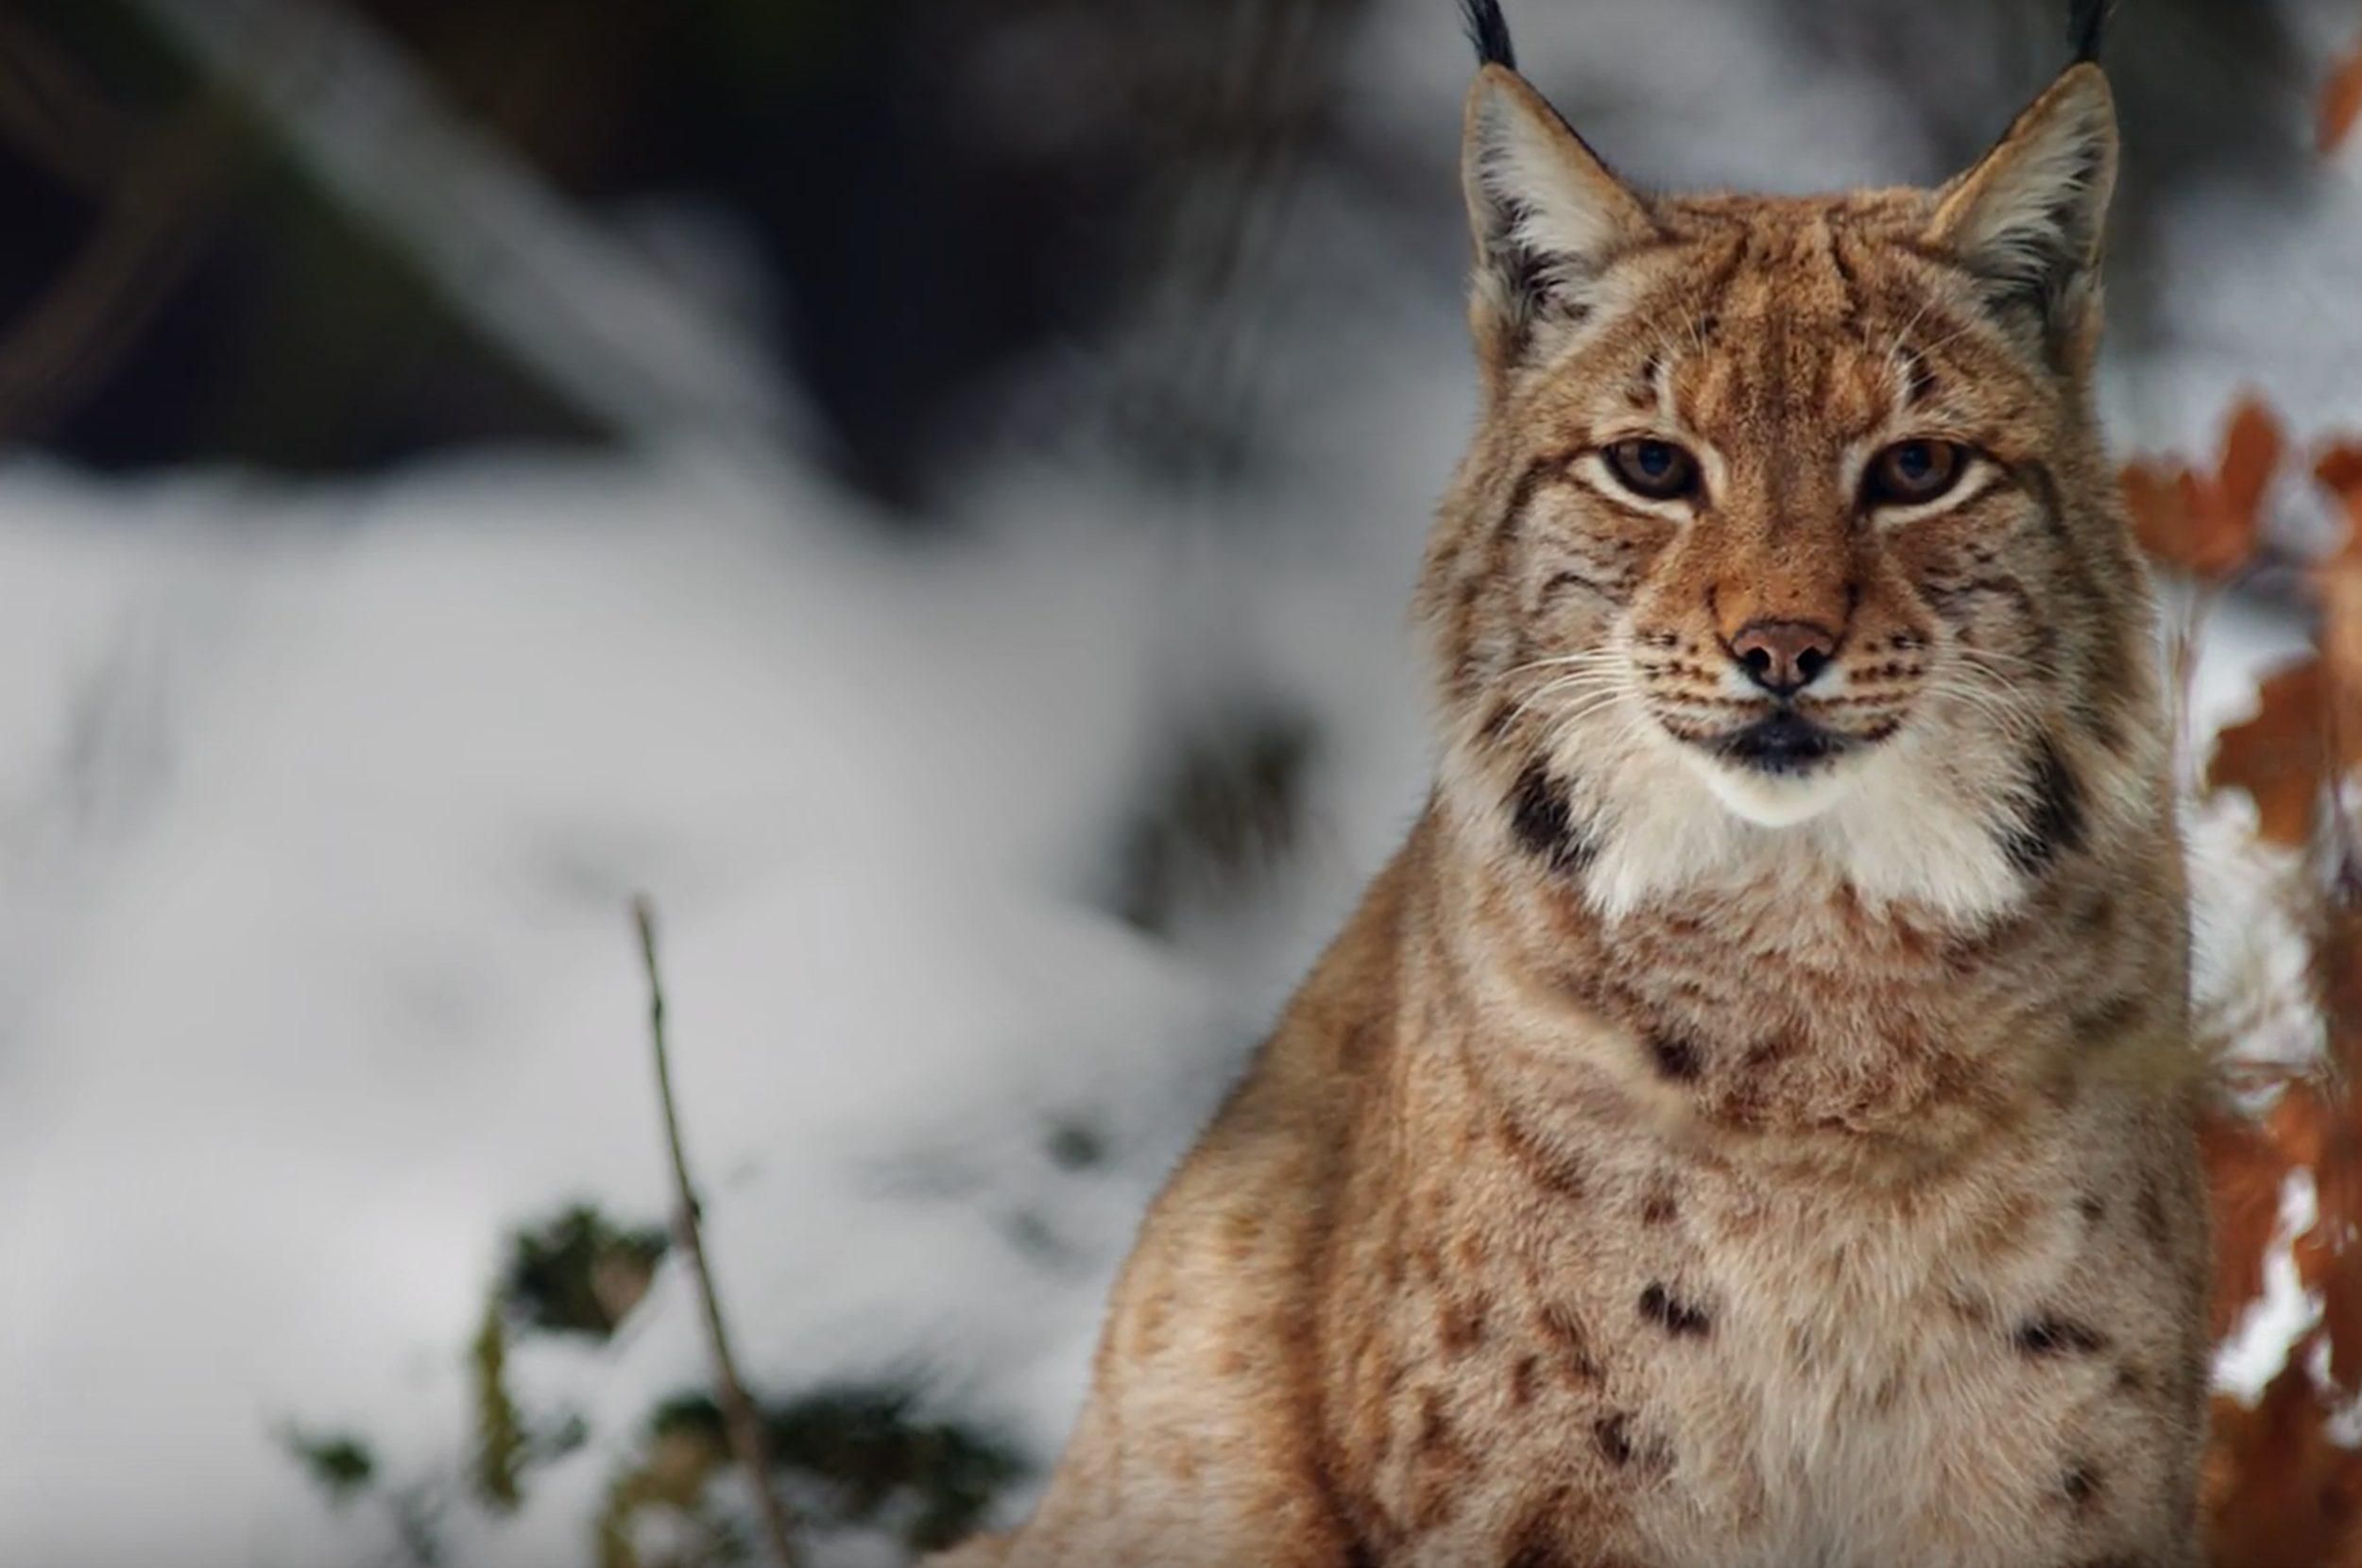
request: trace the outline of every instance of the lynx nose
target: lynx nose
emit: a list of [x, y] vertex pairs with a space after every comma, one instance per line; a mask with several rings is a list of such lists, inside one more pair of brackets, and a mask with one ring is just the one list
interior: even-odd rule
[[1730, 651], [1753, 683], [1776, 696], [1787, 698], [1809, 685], [1827, 668], [1838, 647], [1839, 634], [1814, 622], [1787, 620], [1764, 620], [1746, 624], [1730, 641]]

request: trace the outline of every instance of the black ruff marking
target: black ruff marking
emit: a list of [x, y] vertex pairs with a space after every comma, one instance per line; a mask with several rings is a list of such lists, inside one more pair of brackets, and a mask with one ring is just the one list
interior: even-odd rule
[[1540, 762], [1532, 763], [1520, 776], [1511, 801], [1512, 830], [1518, 844], [1557, 872], [1581, 871], [1596, 857], [1597, 847], [1574, 824], [1567, 799]]
[[1695, 1082], [1701, 1074], [1703, 1065], [1701, 1053], [1693, 1041], [1678, 1035], [1652, 1033], [1648, 1038], [1648, 1048], [1657, 1070], [1668, 1079], [1684, 1082]]
[[2053, 741], [2045, 737], [2037, 743], [2030, 760], [2030, 796], [2020, 815], [2000, 832], [2001, 846], [2013, 865], [2023, 874], [2035, 877], [2045, 871], [2062, 854], [2080, 847], [2086, 835], [2081, 786]]
[[1498, 0], [1463, 0], [1464, 22], [1468, 37], [1475, 48], [1481, 64], [1497, 64], [1515, 70], [1515, 53], [1507, 23]]
[[1705, 1338], [1711, 1329], [1711, 1320], [1703, 1310], [1672, 1296], [1661, 1283], [1651, 1283], [1639, 1297], [1638, 1309], [1643, 1318], [1656, 1323], [1676, 1338], [1689, 1337]]
[[2099, 1331], [2070, 1320], [2045, 1316], [2024, 1321], [2015, 1331], [2012, 1338], [2017, 1349], [2026, 1355], [2040, 1358], [2095, 1355], [2108, 1348], [2108, 1339]]

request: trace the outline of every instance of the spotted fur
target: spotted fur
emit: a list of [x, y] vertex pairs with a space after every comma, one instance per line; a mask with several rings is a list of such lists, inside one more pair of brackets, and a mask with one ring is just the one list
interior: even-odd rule
[[[1116, 1288], [1086, 1408], [1035, 1517], [950, 1560], [1018, 1567], [2043, 1568], [2195, 1564], [2194, 1494], [2205, 1386], [2203, 1192], [2195, 1157], [2184, 905], [2146, 585], [2112, 490], [2091, 404], [2099, 234], [2115, 152], [2106, 80], [2079, 60], [1976, 167], [1945, 187], [1803, 198], [1643, 196], [1621, 183], [1515, 72], [1497, 6], [1470, 5], [1485, 57], [1470, 96], [1464, 169], [1479, 259], [1471, 306], [1483, 418], [1436, 523], [1417, 605], [1436, 650], [1445, 758], [1429, 808], [1153, 1211]], [[1915, 437], [1954, 443], [1968, 466], [1943, 500], [1894, 507], [1864, 477], [1882, 450]], [[1619, 481], [1613, 449], [1645, 435], [1695, 457], [1697, 486], [1670, 503]]]

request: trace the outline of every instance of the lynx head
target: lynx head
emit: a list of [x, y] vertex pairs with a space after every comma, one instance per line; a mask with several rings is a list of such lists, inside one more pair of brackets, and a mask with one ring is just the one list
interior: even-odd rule
[[1873, 901], [1902, 900], [1973, 921], [2011, 907], [2119, 813], [2153, 813], [2161, 754], [2148, 591], [2104, 461], [2089, 388], [2099, 329], [2098, 260], [2117, 147], [2110, 87], [2088, 58], [2068, 67], [1977, 164], [1943, 186], [1804, 197], [1648, 195], [1620, 180], [1515, 69], [1497, 3], [1467, 0], [1482, 60], [1467, 101], [1463, 173], [1477, 250], [1470, 317], [1481, 375], [1481, 424], [1430, 543], [1419, 607], [1441, 650], [1449, 746], [1446, 786], [1612, 912], [1721, 878], [1824, 867]]

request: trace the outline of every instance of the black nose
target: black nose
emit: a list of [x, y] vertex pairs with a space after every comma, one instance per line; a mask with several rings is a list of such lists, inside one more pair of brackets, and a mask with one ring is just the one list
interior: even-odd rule
[[1802, 621], [1770, 620], [1749, 623], [1731, 639], [1730, 650], [1752, 682], [1777, 696], [1787, 697], [1806, 688], [1828, 667], [1837, 648], [1840, 635], [1818, 624]]

